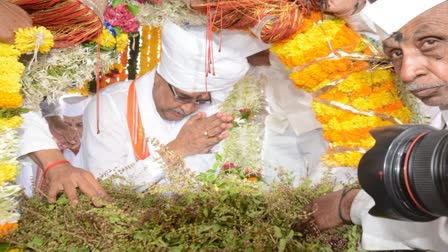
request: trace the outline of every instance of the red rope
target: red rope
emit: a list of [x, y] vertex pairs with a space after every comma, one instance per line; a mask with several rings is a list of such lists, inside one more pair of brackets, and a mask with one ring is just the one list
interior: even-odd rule
[[55, 44], [54, 48], [59, 48], [76, 46], [86, 41], [89, 41], [97, 37], [102, 28], [102, 21], [97, 17], [95, 12], [88, 7], [84, 5], [78, 0], [66, 0], [62, 1], [58, 0], [9, 0], [18, 5], [30, 14], [34, 25], [40, 25], [45, 27], [53, 33]]
[[97, 134], [101, 133], [100, 132], [100, 79], [99, 74], [101, 70], [101, 56], [100, 47], [101, 47], [99, 43], [97, 43], [97, 59], [95, 75], [96, 81], [96, 111], [97, 119], [96, 117]]

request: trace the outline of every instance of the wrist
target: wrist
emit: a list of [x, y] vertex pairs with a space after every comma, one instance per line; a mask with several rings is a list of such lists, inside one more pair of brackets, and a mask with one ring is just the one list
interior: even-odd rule
[[174, 139], [173, 141], [172, 141], [166, 145], [163, 151], [164, 152], [171, 152], [183, 158], [186, 156], [187, 156], [187, 152], [184, 149], [181, 144], [177, 144]]
[[49, 164], [44, 168], [43, 176], [45, 179], [49, 171], [55, 168], [55, 167], [62, 166], [64, 164], [69, 164], [69, 161], [68, 161], [64, 159], [60, 160], [57, 161], [53, 162], [52, 162]]
[[360, 190], [361, 189], [352, 189], [348, 191], [347, 192], [342, 198], [340, 204], [341, 204], [340, 209], [341, 207], [341, 213], [340, 213], [343, 218], [343, 220], [351, 220], [351, 207], [354, 199]]

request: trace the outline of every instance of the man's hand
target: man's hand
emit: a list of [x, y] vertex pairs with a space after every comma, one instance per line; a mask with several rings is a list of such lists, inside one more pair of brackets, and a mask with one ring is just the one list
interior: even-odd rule
[[180, 155], [185, 156], [197, 154], [208, 153], [212, 147], [224, 139], [228, 137], [229, 133], [228, 130], [233, 126], [231, 122], [233, 117], [224, 113], [219, 112], [209, 117], [206, 117], [205, 113], [200, 112], [189, 119], [182, 128], [176, 138], [176, 139], [169, 143], [167, 146], [170, 150]]
[[342, 190], [326, 194], [317, 198], [313, 202], [308, 208], [311, 208], [310, 212], [311, 211], [314, 222], [320, 230], [324, 230], [337, 227], [343, 224], [343, 220], [340, 218], [339, 211], [340, 207], [342, 217], [347, 220], [350, 220], [350, 209], [354, 198], [360, 190], [358, 189], [354, 189], [347, 192], [341, 200]]
[[328, 0], [328, 5], [325, 7], [327, 7], [325, 11], [339, 17], [344, 18], [349, 17], [357, 13], [364, 8], [365, 4], [366, 4], [366, 0]]
[[61, 149], [65, 149], [69, 148], [74, 149], [79, 148], [80, 144], [80, 137], [77, 131], [65, 124], [59, 116], [49, 116], [51, 117], [46, 117], [46, 119], [48, 123], [50, 131], [55, 139], [57, 144]]
[[90, 172], [73, 166], [69, 164], [61, 164], [47, 172], [46, 177], [46, 181], [48, 185], [48, 189], [47, 194], [49, 203], [53, 203], [56, 202], [57, 194], [61, 192], [65, 192], [69, 200], [72, 205], [77, 204], [79, 200], [77, 192], [77, 187], [92, 200], [93, 204], [97, 207], [103, 206], [105, 202], [112, 202], [113, 200], [105, 191], [99, 183]]

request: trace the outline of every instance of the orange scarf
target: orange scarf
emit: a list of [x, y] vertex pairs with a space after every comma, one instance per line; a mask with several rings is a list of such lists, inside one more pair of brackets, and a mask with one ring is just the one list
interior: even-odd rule
[[129, 87], [127, 105], [127, 122], [131, 139], [132, 144], [135, 155], [138, 160], [142, 160], [150, 156], [150, 155], [146, 140], [139, 110], [137, 97], [135, 89], [135, 79]]

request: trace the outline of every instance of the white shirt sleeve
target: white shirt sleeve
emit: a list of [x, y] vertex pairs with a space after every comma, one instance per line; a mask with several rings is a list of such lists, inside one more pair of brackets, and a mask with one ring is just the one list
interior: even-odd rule
[[54, 140], [52, 135], [49, 130], [47, 122], [43, 119], [39, 112], [33, 111], [27, 112], [29, 113], [22, 114], [23, 120], [20, 130], [22, 136], [18, 152], [19, 157], [23, 156], [36, 151], [48, 149], [59, 149], [56, 143]]
[[[164, 173], [161, 167], [161, 162], [156, 151], [150, 148], [150, 156], [144, 160], [137, 161], [134, 154], [127, 125], [125, 113], [126, 109], [125, 104], [125, 99], [122, 94], [119, 99], [118, 98], [108, 94], [100, 96], [100, 133], [97, 132], [96, 98], [92, 99], [85, 111], [83, 120], [84, 128], [81, 148], [83, 167], [90, 171], [96, 177], [102, 179], [112, 176], [121, 177], [115, 181], [122, 183], [128, 183], [136, 188], [137, 191], [142, 191], [152, 184], [157, 182], [164, 178]], [[119, 100], [123, 104], [118, 104]]]
[[356, 224], [362, 225], [363, 232], [362, 237], [362, 248], [368, 250], [385, 250], [408, 249], [416, 249], [436, 251], [447, 251], [448, 247], [448, 222], [446, 217], [442, 217], [430, 222], [424, 222], [402, 221], [372, 216], [368, 212], [374, 205], [374, 200], [365, 191], [361, 190], [355, 198], [351, 207], [351, 219]]

